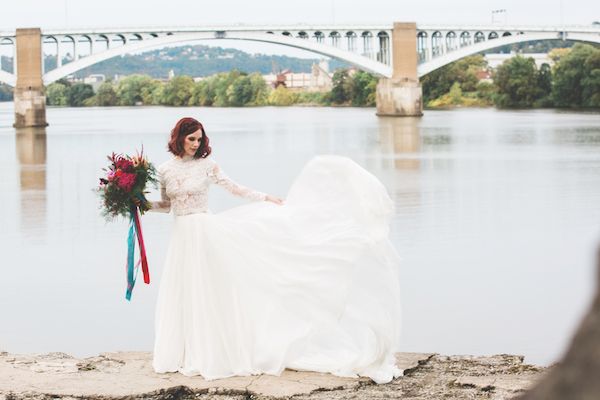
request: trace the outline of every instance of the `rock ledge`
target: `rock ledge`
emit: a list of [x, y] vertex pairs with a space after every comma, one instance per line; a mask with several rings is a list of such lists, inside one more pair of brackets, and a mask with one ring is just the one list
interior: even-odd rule
[[104, 353], [94, 357], [78, 359], [63, 353], [52, 353], [40, 355], [15, 355], [0, 351], [0, 400], [99, 399], [216, 399], [220, 400], [239, 399], [346, 399], [350, 398], [371, 399], [391, 398], [430, 399], [508, 399], [524, 391], [543, 375], [544, 368], [523, 364], [523, 356], [499, 355], [485, 357], [465, 356], [446, 356], [428, 353], [397, 353], [397, 363], [405, 375], [387, 384], [378, 385], [366, 378], [344, 378], [321, 373], [287, 370], [279, 376], [264, 375], [239, 377], [208, 381], [198, 377], [187, 377], [178, 373], [156, 374], [151, 368], [151, 354], [147, 352], [130, 352]]

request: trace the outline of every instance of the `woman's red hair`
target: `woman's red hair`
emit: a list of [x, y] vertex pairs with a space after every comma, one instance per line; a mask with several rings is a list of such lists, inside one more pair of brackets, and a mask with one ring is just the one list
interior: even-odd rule
[[168, 146], [168, 150], [176, 156], [183, 156], [185, 152], [183, 143], [186, 137], [200, 129], [202, 132], [202, 136], [199, 147], [194, 156], [194, 158], [206, 158], [211, 152], [211, 148], [209, 145], [209, 139], [206, 135], [203, 127], [201, 123], [195, 119], [190, 117], [185, 117], [180, 119], [172, 130]]

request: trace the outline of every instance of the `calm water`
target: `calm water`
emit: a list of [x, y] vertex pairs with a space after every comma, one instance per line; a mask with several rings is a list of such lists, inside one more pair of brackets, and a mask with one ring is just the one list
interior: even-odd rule
[[[115, 108], [49, 109], [46, 132], [14, 132], [12, 103], [0, 103], [0, 349], [16, 352], [64, 351], [81, 357], [112, 350], [151, 350], [153, 338], [153, 311], [172, 216], [152, 213], [143, 218], [153, 284], [138, 283], [131, 304], [124, 300], [125, 222], [107, 224], [98, 214], [98, 200], [93, 190], [110, 151], [133, 152], [142, 146], [157, 165], [170, 157], [164, 149], [170, 128], [179, 117], [191, 115], [205, 121], [215, 157], [230, 176], [239, 182], [283, 197], [303, 165], [315, 154], [334, 153], [349, 156], [384, 181], [396, 205], [391, 237], [402, 257], [403, 349], [409, 351], [480, 354], [505, 353], [525, 354], [529, 362], [547, 364], [560, 357], [593, 292], [593, 249], [600, 237], [600, 114], [546, 111], [501, 112], [492, 110], [427, 111], [422, 119], [377, 118], [372, 109], [283, 108], [230, 109], [166, 108]], [[244, 203], [217, 187], [211, 191], [210, 207], [215, 212]]]

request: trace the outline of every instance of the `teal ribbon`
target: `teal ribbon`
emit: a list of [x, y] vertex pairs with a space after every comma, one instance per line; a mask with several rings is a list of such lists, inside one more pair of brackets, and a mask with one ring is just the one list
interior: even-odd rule
[[135, 238], [136, 231], [135, 227], [134, 218], [134, 211], [130, 211], [130, 223], [128, 236], [127, 243], [128, 248], [126, 269], [127, 273], [127, 283], [126, 298], [129, 302], [131, 299], [132, 291], [134, 287], [137, 276], [137, 269], [134, 264]]

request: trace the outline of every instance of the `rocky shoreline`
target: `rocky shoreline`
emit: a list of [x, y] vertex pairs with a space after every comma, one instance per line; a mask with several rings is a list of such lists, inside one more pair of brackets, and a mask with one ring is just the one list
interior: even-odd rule
[[405, 375], [387, 384], [378, 385], [366, 378], [344, 378], [320, 373], [286, 370], [279, 377], [267, 375], [236, 377], [211, 381], [206, 381], [200, 377], [187, 377], [178, 373], [155, 374], [151, 366], [151, 354], [147, 352], [130, 352], [104, 353], [98, 356], [82, 359], [75, 358], [63, 353], [52, 353], [40, 355], [18, 355], [0, 352], [0, 400], [99, 399], [207, 399], [230, 400], [255, 399], [259, 400], [286, 399], [380, 399], [409, 398], [413, 400], [438, 399], [510, 399], [524, 392], [545, 374], [545, 368], [522, 363], [524, 357], [512, 355], [476, 356], [447, 356], [430, 353], [397, 353], [397, 363]]

